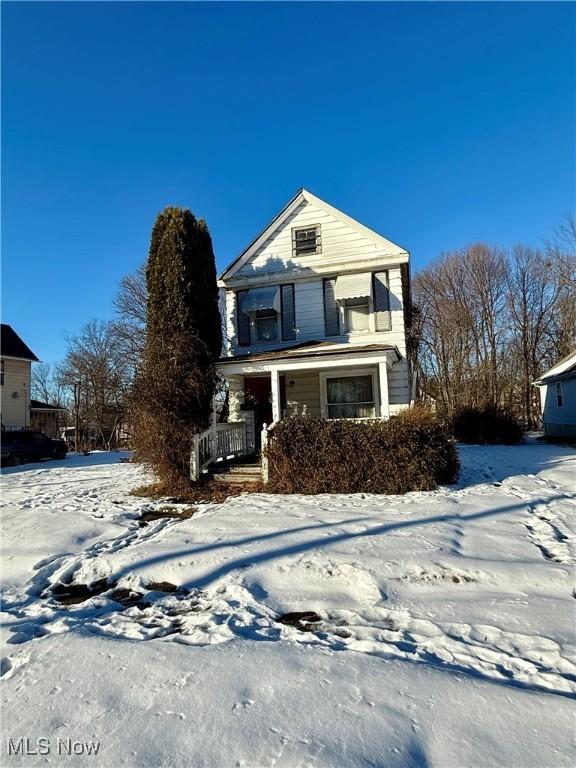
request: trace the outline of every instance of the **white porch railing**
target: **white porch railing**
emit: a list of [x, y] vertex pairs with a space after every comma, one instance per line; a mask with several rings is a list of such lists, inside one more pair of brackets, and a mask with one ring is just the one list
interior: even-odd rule
[[250, 452], [251, 446], [247, 443], [246, 422], [231, 422], [229, 423], [216, 423], [202, 433], [194, 436], [191, 447], [190, 466], [190, 479], [197, 482], [210, 465], [219, 461], [236, 458], [245, 455]]

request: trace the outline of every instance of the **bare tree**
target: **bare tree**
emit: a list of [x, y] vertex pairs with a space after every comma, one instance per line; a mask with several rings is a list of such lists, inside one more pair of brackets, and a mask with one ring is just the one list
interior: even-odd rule
[[553, 343], [555, 319], [559, 300], [563, 292], [563, 285], [559, 278], [558, 267], [546, 253], [517, 245], [512, 251], [506, 276], [507, 297], [511, 323], [511, 344], [508, 357], [515, 370], [515, 379], [521, 394], [521, 410], [528, 426], [536, 426], [538, 412], [533, 383], [546, 364], [551, 364], [558, 358]]
[[556, 245], [549, 245], [546, 250], [534, 250], [519, 246], [507, 252], [478, 243], [461, 251], [445, 254], [418, 274], [414, 281], [414, 296], [420, 311], [420, 369], [421, 393], [434, 397], [440, 408], [450, 415], [461, 405], [482, 405], [505, 406], [514, 410], [528, 426], [536, 426], [538, 414], [533, 382], [544, 369], [566, 354], [576, 344], [576, 292], [574, 288], [575, 261], [573, 255]]
[[145, 269], [145, 264], [142, 264], [135, 272], [125, 275], [122, 279], [117, 293], [113, 301], [116, 312], [116, 319], [114, 323], [115, 333], [125, 344], [131, 367], [136, 370], [141, 360], [145, 344], [146, 330], [147, 296]]
[[62, 363], [51, 364], [47, 363], [39, 363], [33, 367], [32, 374], [31, 393], [34, 398], [52, 405], [56, 405], [62, 407], [66, 407], [67, 403], [67, 394], [65, 385], [63, 379]]
[[127, 354], [126, 340], [118, 334], [114, 323], [97, 321], [92, 321], [86, 324], [79, 335], [68, 340], [68, 352], [65, 362], [65, 380], [71, 393], [72, 407], [75, 421], [77, 442], [81, 433], [94, 432], [100, 445], [108, 450], [117, 443], [119, 428], [126, 416], [128, 395], [131, 382], [131, 369]]

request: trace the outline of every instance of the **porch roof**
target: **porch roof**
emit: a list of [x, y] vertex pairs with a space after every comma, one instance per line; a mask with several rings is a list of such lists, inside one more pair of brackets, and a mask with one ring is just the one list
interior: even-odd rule
[[31, 399], [30, 403], [30, 407], [32, 411], [45, 411], [56, 412], [65, 411], [66, 409], [59, 406], [54, 405], [43, 402], [37, 400]]
[[309, 341], [281, 349], [277, 349], [264, 352], [257, 352], [221, 358], [217, 362], [217, 367], [223, 367], [240, 363], [250, 363], [275, 362], [300, 360], [304, 358], [323, 358], [338, 355], [348, 355], [352, 357], [389, 352], [394, 353], [398, 361], [402, 358], [396, 345], [384, 344], [367, 344], [363, 345], [346, 343], [336, 344], [324, 341]]

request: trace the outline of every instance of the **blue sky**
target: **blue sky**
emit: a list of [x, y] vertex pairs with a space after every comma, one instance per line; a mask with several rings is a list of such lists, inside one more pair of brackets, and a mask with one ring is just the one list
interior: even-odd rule
[[219, 267], [232, 260], [301, 185], [412, 251], [413, 272], [443, 251], [479, 240], [507, 246], [520, 241], [539, 246], [574, 206], [575, 54], [575, 7], [567, 3], [297, 3], [84, 3], [2, 3], [3, 154], [2, 261], [3, 322], [10, 322], [43, 360], [54, 361], [65, 353], [65, 333], [76, 333], [90, 318], [109, 318], [119, 278], [145, 260], [153, 218], [167, 204], [186, 206], [209, 222]]

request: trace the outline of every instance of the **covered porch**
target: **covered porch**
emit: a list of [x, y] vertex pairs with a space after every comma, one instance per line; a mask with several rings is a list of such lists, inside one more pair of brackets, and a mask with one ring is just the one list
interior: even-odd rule
[[197, 477], [212, 463], [259, 454], [268, 429], [284, 418], [303, 415], [332, 419], [388, 419], [390, 415], [389, 371], [400, 358], [397, 348], [389, 345], [339, 345], [317, 342], [269, 352], [220, 359], [217, 368], [228, 384], [228, 417], [225, 423], [218, 422], [215, 412], [213, 426], [195, 440], [193, 463]]

